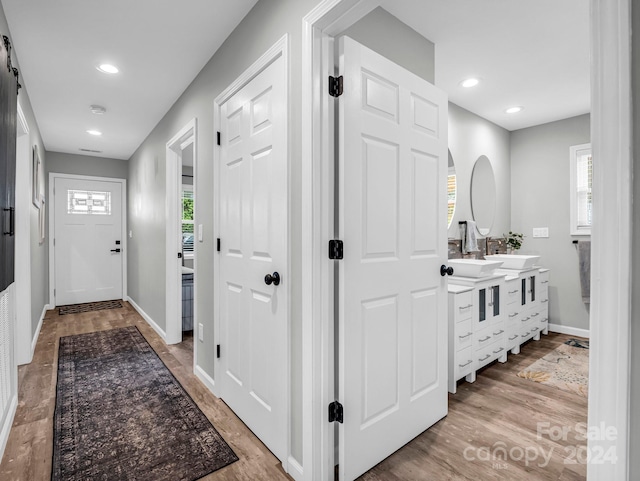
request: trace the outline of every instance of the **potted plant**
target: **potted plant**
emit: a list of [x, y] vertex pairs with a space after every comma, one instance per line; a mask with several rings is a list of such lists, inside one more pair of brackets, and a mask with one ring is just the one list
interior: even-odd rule
[[508, 235], [504, 235], [506, 241], [508, 253], [515, 253], [519, 250], [522, 245], [524, 234], [520, 233], [515, 233], [510, 230]]

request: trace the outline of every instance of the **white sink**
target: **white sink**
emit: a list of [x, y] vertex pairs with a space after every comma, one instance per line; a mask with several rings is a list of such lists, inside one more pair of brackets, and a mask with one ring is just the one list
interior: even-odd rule
[[491, 276], [495, 270], [501, 266], [504, 262], [497, 260], [488, 260], [466, 259], [449, 259], [448, 263], [454, 270], [454, 276], [478, 278]]
[[485, 256], [485, 259], [503, 262], [502, 268], [507, 269], [512, 269], [523, 270], [534, 267], [538, 262], [541, 256], [531, 255], [496, 254], [494, 255], [489, 255]]

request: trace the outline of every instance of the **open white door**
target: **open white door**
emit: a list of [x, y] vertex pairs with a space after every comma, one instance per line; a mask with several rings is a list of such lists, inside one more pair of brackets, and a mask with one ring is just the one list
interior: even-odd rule
[[286, 62], [282, 53], [245, 83], [237, 81], [231, 95], [219, 104], [221, 144], [217, 175], [220, 248], [216, 292], [219, 320], [219, 355], [216, 378], [220, 396], [271, 451], [283, 462], [287, 460], [288, 426], [288, 298], [288, 180]]
[[55, 177], [54, 198], [54, 248], [55, 270], [55, 305], [62, 305], [118, 299], [123, 299], [123, 257], [122, 218], [123, 210], [121, 182], [114, 182]]
[[344, 420], [339, 429], [339, 463], [341, 481], [351, 481], [381, 461], [447, 414], [447, 318], [446, 279], [440, 276], [440, 267], [447, 259], [447, 224], [446, 193], [447, 171], [447, 95], [429, 83], [347, 37], [340, 40], [340, 71], [344, 78], [344, 93], [339, 99], [339, 231], [344, 244], [344, 258], [339, 265], [339, 399], [344, 409]]

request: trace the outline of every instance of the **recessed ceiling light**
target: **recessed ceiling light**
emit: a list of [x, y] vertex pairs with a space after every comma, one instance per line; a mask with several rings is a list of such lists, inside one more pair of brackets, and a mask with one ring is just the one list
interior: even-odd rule
[[522, 111], [525, 108], [521, 106], [515, 106], [505, 110], [506, 113], [511, 114], [517, 113]]
[[106, 108], [102, 106], [98, 105], [92, 105], [91, 104], [90, 109], [93, 114], [100, 115], [106, 113]]
[[480, 80], [476, 78], [469, 78], [461, 82], [461, 86], [465, 88], [469, 88], [477, 86], [480, 82]]
[[102, 132], [95, 130], [87, 130], [86, 132], [90, 134], [90, 135], [97, 136], [101, 136], [102, 134]]
[[115, 74], [119, 72], [119, 69], [113, 65], [109, 64], [102, 64], [97, 67], [97, 68], [100, 72], [111, 74]]

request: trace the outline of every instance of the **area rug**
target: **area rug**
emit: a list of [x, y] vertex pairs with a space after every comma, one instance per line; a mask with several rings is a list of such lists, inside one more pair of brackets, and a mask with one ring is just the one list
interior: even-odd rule
[[589, 341], [574, 339], [570, 339], [517, 374], [519, 377], [577, 394], [584, 397], [588, 396], [588, 372], [589, 350]]
[[73, 314], [100, 310], [122, 308], [123, 306], [122, 301], [118, 300], [112, 300], [110, 301], [92, 302], [90, 303], [76, 304], [61, 306], [59, 308], [59, 315]]
[[56, 405], [54, 417], [54, 444], [52, 481], [106, 480], [171, 481], [194, 481], [239, 459], [134, 326], [116, 329], [60, 338]]

